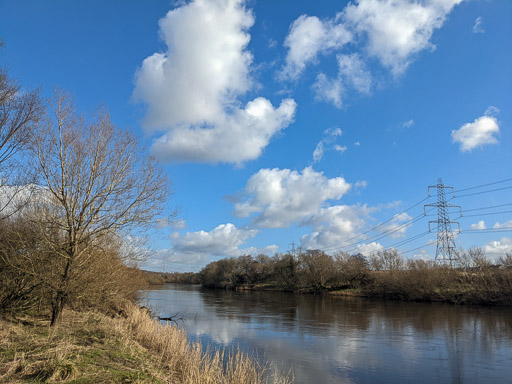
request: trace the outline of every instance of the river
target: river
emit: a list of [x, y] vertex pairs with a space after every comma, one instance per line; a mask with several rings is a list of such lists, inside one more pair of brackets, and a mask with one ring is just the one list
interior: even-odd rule
[[168, 284], [165, 288], [146, 292], [146, 304], [161, 316], [178, 315], [184, 319], [178, 322], [179, 326], [185, 328], [191, 340], [198, 340], [213, 347], [237, 347], [262, 360], [269, 362], [282, 371], [292, 370], [296, 383], [502, 383], [512, 382], [512, 308], [498, 308], [474, 306], [460, 306], [436, 303], [412, 303], [368, 300], [359, 298], [306, 295], [276, 292], [239, 292], [203, 289], [198, 286]]

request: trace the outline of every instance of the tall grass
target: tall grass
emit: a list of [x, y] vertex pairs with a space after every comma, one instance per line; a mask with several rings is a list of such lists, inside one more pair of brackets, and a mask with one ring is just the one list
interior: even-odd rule
[[123, 307], [122, 316], [112, 317], [96, 312], [84, 312], [65, 311], [62, 324], [55, 328], [50, 328], [47, 319], [26, 319], [22, 322], [0, 321], [0, 383], [38, 382], [123, 383], [128, 382], [137, 383], [230, 384], [274, 383], [285, 384], [293, 382], [290, 377], [271, 372], [269, 364], [262, 365], [240, 350], [205, 350], [199, 342], [189, 342], [185, 332], [172, 324], [162, 324], [150, 318], [147, 313], [136, 306], [128, 304]]

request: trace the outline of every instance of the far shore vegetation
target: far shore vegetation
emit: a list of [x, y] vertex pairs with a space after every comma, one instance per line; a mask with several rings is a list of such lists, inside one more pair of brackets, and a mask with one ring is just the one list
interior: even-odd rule
[[273, 257], [262, 255], [255, 257], [249, 255], [218, 260], [207, 265], [198, 273], [156, 273], [144, 272], [149, 282], [153, 284], [173, 283], [198, 284], [208, 288], [242, 290], [275, 290], [305, 293], [328, 293], [336, 295], [356, 296], [385, 299], [430, 302], [444, 302], [457, 304], [512, 305], [512, 255], [508, 254], [494, 261], [489, 260], [481, 248], [457, 251], [458, 260], [451, 265], [430, 261], [405, 259], [395, 249], [379, 251], [368, 257], [358, 254], [339, 253], [333, 256], [318, 250], [308, 250], [297, 255], [287, 254], [278, 254]]
[[148, 285], [137, 265], [147, 252], [144, 242], [144, 231], [163, 219], [172, 219], [174, 212], [165, 212], [171, 192], [170, 183], [162, 169], [137, 137], [112, 123], [107, 107], [99, 107], [90, 117], [76, 113], [74, 98], [67, 92], [56, 90], [53, 100], [42, 100], [40, 90], [22, 89], [17, 80], [10, 77], [7, 70], [0, 68], [0, 383], [187, 383], [236, 384], [273, 382], [288, 383], [292, 380], [272, 372], [241, 351], [210, 350], [198, 343], [189, 342], [185, 332], [172, 324], [163, 324], [152, 317], [149, 311], [138, 306], [139, 292]]

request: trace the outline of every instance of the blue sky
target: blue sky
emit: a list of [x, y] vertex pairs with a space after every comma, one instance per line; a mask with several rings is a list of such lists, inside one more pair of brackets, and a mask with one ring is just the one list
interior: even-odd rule
[[89, 113], [102, 102], [110, 108], [112, 118], [118, 125], [137, 134], [164, 165], [173, 182], [174, 193], [168, 207], [181, 210], [175, 222], [152, 231], [149, 238], [155, 252], [144, 267], [172, 271], [197, 271], [208, 262], [231, 255], [286, 252], [292, 242], [304, 248], [368, 253], [405, 241], [397, 248], [410, 258], [434, 258], [436, 233], [426, 234], [432, 215], [410, 222], [423, 212], [423, 204], [435, 203], [435, 197], [427, 198], [427, 187], [442, 177], [445, 183], [466, 194], [449, 202], [463, 206], [463, 218], [452, 215], [463, 231], [455, 240], [459, 247], [481, 246], [493, 256], [512, 251], [512, 204], [512, 171], [511, 97], [512, 83], [512, 2], [500, 0], [348, 1], [248, 1], [230, 0], [190, 1], [0, 1], [0, 37], [5, 43], [0, 63], [27, 88], [42, 87], [45, 96], [50, 96], [56, 86], [73, 92], [80, 112]]

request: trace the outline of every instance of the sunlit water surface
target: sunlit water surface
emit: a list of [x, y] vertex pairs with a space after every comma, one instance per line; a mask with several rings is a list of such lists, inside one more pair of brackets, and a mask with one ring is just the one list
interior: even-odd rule
[[238, 292], [202, 289], [198, 286], [166, 285], [164, 289], [146, 291], [146, 304], [161, 316], [179, 315], [184, 320], [178, 322], [180, 327], [185, 328], [191, 340], [198, 340], [213, 347], [238, 347], [286, 372], [291, 369], [297, 383], [512, 383], [512, 309], [453, 305], [377, 301], [343, 297], [300, 295], [276, 292]]

